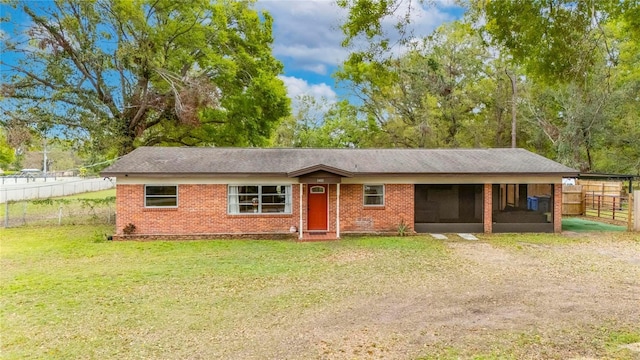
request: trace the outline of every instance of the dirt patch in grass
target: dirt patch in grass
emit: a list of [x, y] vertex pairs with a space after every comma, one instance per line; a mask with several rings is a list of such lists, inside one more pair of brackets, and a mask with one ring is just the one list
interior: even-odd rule
[[109, 358], [190, 359], [447, 359], [640, 359], [636, 344], [640, 339], [640, 241], [632, 234], [600, 234], [596, 236], [522, 235], [482, 236], [480, 241], [440, 241], [425, 237], [358, 239], [327, 243], [309, 243], [230, 241], [119, 243], [95, 242], [70, 232], [46, 241], [29, 240], [27, 249], [18, 248], [19, 234], [2, 244], [6, 250], [2, 257], [0, 324], [3, 334], [2, 351], [6, 358], [47, 357], [101, 359]]
[[332, 253], [323, 258], [325, 261], [336, 264], [345, 264], [369, 259], [373, 258], [376, 254], [372, 251], [366, 250], [351, 250], [348, 251]]
[[307, 337], [315, 338], [316, 356], [323, 358], [412, 358], [431, 355], [435, 357], [470, 358], [479, 354], [487, 354], [502, 358], [535, 358], [606, 357], [632, 358], [636, 355], [626, 352], [613, 354], [606, 351], [605, 339], [608, 327], [630, 327], [639, 331], [640, 315], [640, 247], [635, 242], [607, 243], [590, 242], [567, 245], [528, 246], [512, 249], [499, 248], [489, 243], [475, 242], [450, 242], [451, 256], [449, 261], [456, 264], [455, 268], [435, 274], [417, 272], [410, 278], [383, 290], [386, 293], [364, 299], [360, 297], [348, 299], [301, 325], [308, 328]]

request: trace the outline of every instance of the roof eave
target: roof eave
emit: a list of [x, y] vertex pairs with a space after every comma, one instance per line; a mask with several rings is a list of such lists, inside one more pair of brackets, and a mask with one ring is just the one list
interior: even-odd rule
[[293, 171], [287, 173], [287, 177], [298, 177], [310, 174], [315, 172], [322, 171], [328, 172], [342, 177], [353, 177], [354, 173], [352, 172], [322, 164], [317, 164], [312, 166]]
[[374, 172], [359, 172], [354, 175], [361, 176], [390, 176], [388, 175], [397, 176], [551, 176], [574, 177], [578, 176], [578, 172], [401, 172], [403, 173], [396, 172], [392, 173]]
[[580, 175], [578, 172], [455, 172], [405, 172], [401, 173], [397, 172], [361, 172], [331, 171], [326, 167], [321, 169], [308, 170], [309, 168], [303, 169], [288, 173], [282, 172], [263, 172], [222, 173], [204, 172], [137, 172], [115, 171], [104, 171], [99, 174], [104, 177], [117, 177], [121, 176], [130, 177], [155, 177], [164, 178], [180, 176], [203, 177], [215, 177], [219, 178], [230, 177], [247, 177], [259, 175], [259, 176], [278, 177], [296, 177], [303, 176], [316, 171], [327, 171], [345, 177], [370, 176], [551, 176], [576, 177]]
[[118, 177], [122, 176], [127, 177], [155, 177], [162, 178], [187, 176], [194, 177], [246, 177], [260, 175], [258, 176], [275, 177], [287, 177], [287, 173], [281, 172], [277, 172], [261, 173], [257, 172], [245, 173], [223, 173], [201, 172], [137, 172], [115, 171], [106, 171], [100, 173], [101, 176], [106, 177]]

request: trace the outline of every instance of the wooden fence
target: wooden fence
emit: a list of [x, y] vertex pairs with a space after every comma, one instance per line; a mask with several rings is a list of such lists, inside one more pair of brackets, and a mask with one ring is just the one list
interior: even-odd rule
[[585, 203], [584, 208], [585, 210], [584, 215], [607, 219], [620, 221], [621, 222], [628, 223], [631, 218], [631, 212], [632, 212], [629, 201], [629, 196], [621, 196], [593, 194], [586, 193], [584, 199]]
[[623, 188], [623, 183], [619, 181], [606, 181], [584, 180], [578, 180], [577, 185], [582, 186], [582, 191], [585, 193], [604, 195], [621, 196]]
[[565, 215], [575, 216], [584, 214], [584, 208], [583, 185], [563, 185], [562, 192], [562, 214]]
[[633, 217], [639, 212], [633, 210], [634, 196], [623, 192], [622, 182], [614, 182], [579, 181], [579, 185], [563, 185], [562, 192], [562, 214], [570, 216], [587, 216], [596, 217], [626, 224], [630, 230], [635, 227]]

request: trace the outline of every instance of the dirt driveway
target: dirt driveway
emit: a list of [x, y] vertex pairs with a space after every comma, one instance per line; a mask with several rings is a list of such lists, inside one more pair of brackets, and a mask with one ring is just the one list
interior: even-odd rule
[[[574, 243], [540, 244], [517, 242], [506, 245], [490, 240], [470, 241], [446, 240], [449, 256], [445, 263], [417, 268], [414, 273], [388, 282], [371, 274], [372, 293], [368, 297], [354, 296], [331, 307], [301, 314], [294, 319], [283, 319], [266, 334], [255, 334], [254, 341], [271, 349], [261, 355], [271, 358], [368, 359], [460, 358], [474, 358], [479, 355], [490, 358], [539, 359], [594, 359], [607, 358], [640, 359], [640, 344], [610, 345], [623, 336], [632, 336], [626, 342], [635, 342], [640, 333], [640, 240], [611, 241], [596, 234], [582, 236], [589, 237]], [[261, 357], [256, 348], [233, 353], [236, 358]], [[360, 254], [344, 261], [360, 261], [368, 256]]]

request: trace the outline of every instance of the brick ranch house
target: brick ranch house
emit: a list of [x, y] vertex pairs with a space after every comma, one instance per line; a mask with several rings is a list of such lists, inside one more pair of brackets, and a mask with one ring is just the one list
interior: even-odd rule
[[227, 237], [295, 237], [299, 239], [336, 239], [345, 234], [397, 233], [400, 224], [406, 224], [410, 232], [424, 233], [471, 232], [561, 232], [561, 185], [563, 177], [576, 177], [578, 171], [522, 149], [298, 149], [141, 147], [120, 159], [102, 172], [102, 176], [117, 177], [116, 239], [173, 239]]

